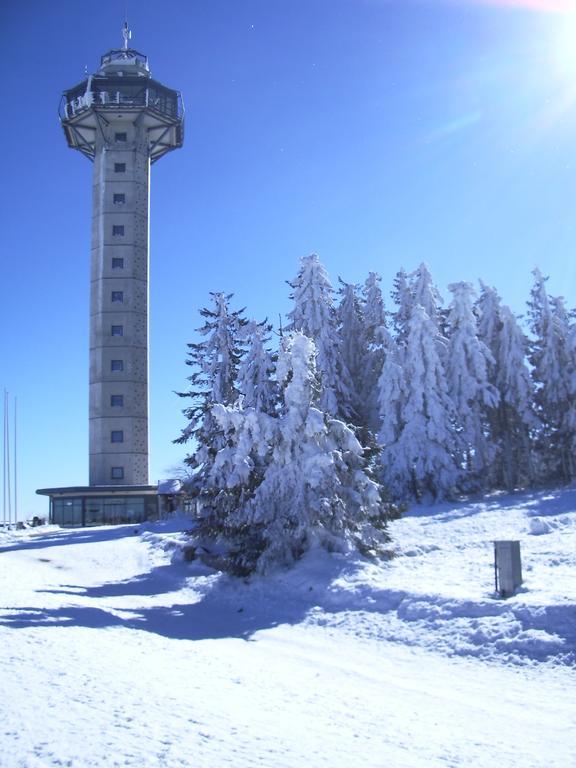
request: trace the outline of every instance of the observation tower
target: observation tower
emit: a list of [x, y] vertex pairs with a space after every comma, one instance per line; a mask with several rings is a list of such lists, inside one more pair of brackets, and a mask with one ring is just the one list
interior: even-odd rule
[[[59, 113], [68, 146], [80, 152], [93, 163], [92, 243], [91, 250], [89, 410], [89, 489], [44, 489], [38, 492], [56, 498], [55, 491], [84, 491], [79, 496], [109, 493], [112, 488], [132, 493], [138, 488], [148, 488], [148, 308], [149, 282], [149, 197], [150, 165], [183, 144], [183, 108], [180, 93], [152, 79], [146, 57], [129, 46], [131, 35], [126, 22], [123, 29], [123, 47], [104, 54], [97, 72], [63, 93]], [[84, 512], [78, 525], [95, 524], [94, 520]]]

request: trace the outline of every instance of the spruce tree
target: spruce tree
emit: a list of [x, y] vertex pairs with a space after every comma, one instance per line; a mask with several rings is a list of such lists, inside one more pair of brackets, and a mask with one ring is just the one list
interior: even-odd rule
[[385, 358], [377, 384], [377, 397], [379, 424], [377, 438], [380, 445], [385, 449], [389, 449], [399, 439], [403, 426], [403, 414], [406, 401], [407, 389], [399, 348], [392, 338], [388, 336], [388, 341]]
[[537, 434], [536, 448], [541, 476], [547, 482], [555, 481], [568, 482], [575, 476], [573, 455], [572, 451], [574, 436], [571, 424], [574, 405], [572, 386], [575, 364], [571, 354], [569, 323], [562, 299], [551, 299], [548, 295], [545, 284], [547, 280], [537, 268], [533, 273], [535, 280], [529, 304], [529, 312], [533, 337], [530, 359], [536, 389], [535, 396], [536, 411], [540, 424]]
[[360, 301], [358, 293], [358, 286], [340, 281], [341, 285], [340, 291], [341, 299], [337, 313], [340, 341], [339, 345], [342, 368], [348, 375], [347, 388], [350, 393], [349, 399], [353, 424], [359, 427], [366, 427], [366, 414], [363, 405], [363, 386], [365, 379], [367, 360], [367, 341], [361, 314]]
[[434, 283], [428, 267], [424, 262], [411, 274], [410, 288], [410, 292], [413, 304], [421, 306], [435, 326], [438, 328], [441, 333], [444, 333], [444, 314], [442, 310], [442, 299], [438, 290]]
[[396, 305], [396, 311], [392, 313], [394, 330], [397, 342], [399, 347], [403, 348], [406, 343], [408, 335], [408, 328], [414, 304], [413, 296], [406, 271], [402, 268], [397, 274], [394, 280], [394, 286], [392, 292], [392, 298]]
[[333, 302], [333, 289], [325, 269], [316, 254], [302, 258], [299, 272], [295, 279], [289, 284], [293, 290], [292, 297], [294, 303], [293, 310], [289, 313], [290, 323], [289, 330], [300, 332], [313, 340], [317, 350], [317, 366], [319, 385], [319, 407], [331, 415], [346, 421], [353, 421], [354, 414], [352, 402], [353, 396], [350, 375], [342, 359], [337, 326], [336, 312]]
[[[295, 332], [283, 338], [277, 366], [277, 373], [282, 395], [280, 411], [276, 417], [256, 413], [253, 409], [217, 408], [215, 415], [226, 434], [234, 433], [229, 446], [222, 449], [216, 467], [225, 469], [220, 474], [221, 481], [243, 490], [237, 494], [238, 506], [228, 513], [226, 521], [227, 538], [232, 542], [227, 557], [229, 570], [236, 574], [266, 573], [279, 567], [288, 566], [316, 545], [335, 552], [356, 549], [368, 555], [382, 554], [388, 538], [386, 524], [391, 508], [384, 500], [381, 487], [371, 478], [366, 466], [362, 448], [351, 429], [315, 406], [317, 387], [315, 365], [316, 352], [313, 342], [302, 334]], [[256, 485], [244, 491], [255, 477], [255, 456], [263, 460], [262, 473]]]
[[387, 353], [387, 348], [393, 344], [387, 325], [387, 316], [380, 286], [381, 276], [371, 271], [363, 287], [363, 301], [361, 305], [361, 314], [363, 326], [363, 335], [365, 347], [365, 360], [363, 367], [360, 413], [364, 424], [375, 434], [378, 430], [380, 425], [378, 383]]
[[181, 434], [174, 442], [182, 444], [193, 442], [193, 452], [186, 457], [185, 462], [192, 471], [191, 491], [202, 494], [207, 515], [209, 511], [208, 498], [213, 495], [208, 483], [213, 463], [218, 452], [225, 443], [225, 436], [213, 415], [212, 406], [217, 403], [228, 405], [236, 402], [238, 396], [237, 381], [238, 367], [243, 356], [242, 337], [246, 321], [243, 316], [243, 310], [233, 311], [229, 308], [232, 294], [211, 293], [213, 307], [200, 309], [200, 314], [206, 320], [198, 332], [202, 338], [200, 342], [189, 343], [186, 364], [193, 368], [193, 372], [189, 378], [190, 388], [184, 392], [176, 393], [181, 397], [190, 399], [191, 403], [183, 412], [188, 421]]
[[404, 389], [397, 420], [399, 431], [397, 438], [383, 446], [381, 458], [383, 478], [394, 498], [406, 499], [411, 498], [421, 501], [434, 501], [451, 496], [460, 478], [456, 458], [460, 447], [454, 427], [455, 419], [454, 406], [449, 396], [443, 362], [446, 356], [445, 340], [439, 333], [435, 324], [420, 305], [415, 305], [408, 326], [408, 335], [402, 364]]
[[490, 417], [494, 412], [499, 400], [497, 389], [489, 380], [489, 366], [495, 364], [491, 352], [478, 336], [477, 320], [473, 310], [473, 287], [470, 283], [460, 282], [449, 285], [453, 297], [448, 316], [448, 331], [449, 337], [447, 363], [448, 390], [455, 409], [457, 426], [463, 452], [462, 463], [465, 474], [465, 486], [466, 490], [486, 488], [487, 475], [495, 455], [495, 447], [490, 439], [489, 430]]
[[278, 388], [273, 376], [275, 367], [274, 356], [268, 348], [272, 326], [265, 321], [261, 323], [250, 321], [244, 326], [243, 337], [247, 346], [246, 353], [239, 365], [237, 379], [237, 387], [242, 399], [244, 408], [251, 408], [272, 415], [276, 412], [278, 400]]
[[500, 398], [496, 416], [491, 429], [492, 439], [497, 449], [492, 475], [495, 479], [495, 485], [511, 491], [517, 488], [533, 484], [535, 479], [532, 455], [531, 434], [536, 425], [533, 407], [533, 387], [526, 362], [527, 340], [510, 308], [502, 304], [499, 310], [500, 324], [497, 335], [496, 358], [496, 373], [495, 382]]

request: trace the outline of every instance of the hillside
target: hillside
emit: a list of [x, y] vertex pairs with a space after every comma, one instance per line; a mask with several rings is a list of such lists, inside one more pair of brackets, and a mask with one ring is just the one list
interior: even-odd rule
[[[0, 534], [0, 765], [12, 768], [115, 766], [319, 766], [410, 768], [423, 766], [566, 766], [576, 764], [576, 714], [573, 704], [573, 669], [576, 658], [576, 490], [491, 497], [478, 502], [417, 509], [391, 525], [395, 558], [381, 565], [355, 558], [312, 553], [289, 573], [243, 583], [181, 560], [179, 546], [187, 520], [173, 520], [153, 526], [64, 530], [49, 528]], [[503, 601], [494, 595], [492, 539], [521, 539], [525, 582], [517, 596]]]

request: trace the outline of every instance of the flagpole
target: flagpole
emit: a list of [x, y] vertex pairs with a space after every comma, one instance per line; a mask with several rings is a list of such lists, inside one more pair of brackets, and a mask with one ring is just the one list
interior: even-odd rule
[[4, 390], [3, 407], [3, 528], [6, 528], [6, 394], [6, 390]]
[[8, 513], [8, 527], [10, 528], [12, 520], [12, 500], [11, 477], [10, 452], [10, 438], [9, 407], [9, 393], [7, 393], [6, 408], [7, 421], [6, 436], [6, 451], [7, 463], [6, 467], [7, 485]]
[[9, 433], [8, 410], [8, 392], [4, 388], [3, 432], [3, 525], [5, 529], [10, 523], [10, 493], [9, 470]]
[[15, 395], [14, 402], [14, 522], [16, 526], [18, 522], [18, 502], [17, 481], [18, 477], [17, 472], [17, 398]]

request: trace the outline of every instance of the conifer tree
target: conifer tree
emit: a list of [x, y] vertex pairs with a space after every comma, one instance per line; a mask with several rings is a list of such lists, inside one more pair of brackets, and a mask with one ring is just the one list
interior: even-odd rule
[[412, 298], [412, 303], [422, 307], [430, 319], [440, 332], [444, 334], [444, 314], [441, 308], [442, 304], [442, 299], [438, 290], [433, 281], [428, 266], [423, 262], [411, 275], [410, 293]]
[[401, 403], [398, 421], [400, 431], [396, 439], [384, 445], [381, 458], [384, 481], [395, 499], [414, 498], [419, 501], [438, 500], [450, 496], [457, 485], [459, 473], [455, 458], [459, 447], [454, 427], [454, 406], [449, 396], [445, 373], [442, 361], [445, 357], [445, 341], [421, 305], [415, 305], [409, 322], [407, 339], [403, 362], [403, 378], [405, 393]]
[[363, 337], [365, 341], [365, 360], [363, 366], [360, 413], [364, 424], [374, 433], [378, 431], [380, 424], [378, 383], [384, 363], [388, 347], [393, 344], [387, 325], [386, 311], [380, 287], [381, 277], [374, 272], [370, 272], [368, 277], [363, 286], [363, 301], [361, 305], [361, 313], [363, 325]]
[[379, 429], [377, 435], [379, 444], [385, 448], [392, 446], [399, 439], [403, 426], [403, 414], [406, 401], [407, 389], [398, 346], [391, 337], [388, 337], [386, 353], [380, 376], [377, 383], [377, 396], [379, 423]]
[[265, 457], [265, 465], [258, 483], [226, 517], [227, 534], [233, 542], [228, 555], [229, 569], [237, 574], [266, 573], [276, 568], [290, 565], [312, 547], [319, 546], [332, 551], [344, 551], [355, 548], [366, 554], [379, 555], [388, 539], [386, 524], [391, 507], [384, 502], [381, 487], [369, 476], [361, 446], [349, 427], [315, 407], [316, 373], [314, 343], [297, 331], [283, 338], [277, 366], [277, 373], [282, 393], [282, 405], [277, 418], [249, 409], [243, 413], [239, 408], [217, 408], [215, 414], [224, 432], [236, 434], [229, 446], [221, 450], [224, 481], [244, 487], [254, 471], [254, 455]]
[[293, 310], [289, 313], [290, 323], [289, 330], [299, 331], [313, 340], [317, 350], [317, 365], [319, 384], [319, 407], [331, 415], [346, 421], [353, 420], [352, 389], [350, 375], [342, 359], [338, 333], [336, 313], [333, 303], [333, 289], [325, 269], [316, 254], [302, 258], [299, 272], [295, 279], [289, 284], [293, 290], [292, 297], [294, 303]]
[[537, 268], [533, 273], [535, 280], [529, 304], [530, 325], [534, 336], [530, 358], [533, 369], [532, 373], [536, 388], [535, 397], [536, 410], [540, 423], [536, 447], [542, 478], [549, 482], [556, 480], [568, 483], [574, 476], [574, 459], [572, 451], [574, 436], [571, 426], [573, 418], [574, 401], [572, 386], [575, 364], [570, 352], [570, 330], [567, 316], [562, 299], [550, 299], [546, 290], [546, 279]]
[[189, 378], [190, 390], [177, 394], [184, 398], [189, 398], [192, 402], [183, 412], [188, 422], [175, 442], [182, 444], [192, 441], [196, 444], [192, 453], [186, 457], [185, 462], [192, 470], [195, 488], [207, 491], [205, 484], [209, 476], [215, 456], [224, 443], [225, 438], [212, 413], [214, 403], [233, 404], [238, 398], [237, 380], [238, 368], [243, 354], [242, 343], [243, 329], [247, 322], [243, 317], [243, 310], [233, 312], [230, 308], [231, 294], [211, 293], [213, 307], [200, 309], [200, 314], [205, 320], [204, 324], [198, 331], [203, 341], [188, 344], [188, 357], [185, 363], [193, 368], [193, 372]]
[[276, 412], [278, 401], [278, 387], [272, 376], [275, 368], [274, 357], [268, 347], [272, 326], [265, 321], [261, 323], [250, 321], [244, 327], [243, 336], [247, 345], [246, 353], [238, 368], [237, 387], [242, 398], [244, 408], [251, 408], [272, 415]]
[[380, 327], [387, 327], [386, 312], [382, 292], [380, 287], [381, 279], [380, 275], [374, 272], [370, 272], [363, 286], [362, 319], [364, 324], [366, 338], [370, 343], [374, 341]]
[[457, 425], [463, 451], [462, 462], [466, 474], [465, 485], [467, 489], [486, 487], [487, 475], [495, 455], [495, 447], [489, 439], [489, 420], [499, 401], [497, 389], [489, 380], [489, 365], [495, 363], [490, 350], [479, 338], [476, 317], [473, 311], [473, 289], [470, 283], [461, 282], [449, 285], [453, 298], [448, 317], [448, 328], [449, 338], [447, 364], [448, 391], [455, 408]]
[[397, 274], [394, 280], [394, 287], [392, 293], [392, 297], [397, 307], [396, 311], [393, 314], [393, 324], [397, 342], [400, 349], [404, 347], [406, 343], [408, 335], [408, 328], [414, 304], [413, 296], [406, 271], [402, 268]]
[[363, 400], [362, 396], [367, 362], [367, 344], [365, 330], [362, 322], [358, 286], [340, 281], [341, 287], [339, 292], [342, 298], [337, 312], [340, 340], [339, 348], [343, 371], [347, 372], [349, 376], [347, 387], [350, 393], [350, 404], [354, 425], [360, 427], [365, 427], [366, 423], [364, 417]]
[[535, 479], [532, 456], [531, 433], [536, 424], [533, 408], [533, 388], [526, 362], [527, 339], [510, 309], [504, 305], [499, 310], [500, 323], [496, 350], [495, 383], [499, 393], [499, 404], [491, 431], [493, 441], [497, 449], [492, 475], [495, 479], [495, 487], [503, 487], [510, 491], [520, 487], [533, 484]]

